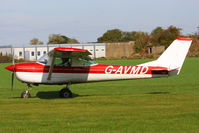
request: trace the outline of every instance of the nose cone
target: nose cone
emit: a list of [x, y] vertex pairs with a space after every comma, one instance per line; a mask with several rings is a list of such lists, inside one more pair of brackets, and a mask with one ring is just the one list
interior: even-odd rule
[[14, 71], [14, 67], [16, 67], [14, 65], [11, 65], [6, 67], [4, 68], [11, 71]]

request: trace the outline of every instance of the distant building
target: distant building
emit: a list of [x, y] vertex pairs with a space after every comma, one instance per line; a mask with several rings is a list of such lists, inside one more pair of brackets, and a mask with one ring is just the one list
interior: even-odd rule
[[134, 41], [129, 41], [131, 42], [126, 42], [110, 43], [106, 43], [106, 58], [108, 59], [112, 59], [127, 58], [132, 58], [132, 56], [134, 53], [135, 52], [134, 47]]
[[34, 61], [38, 59], [44, 55], [48, 53], [48, 52], [56, 47], [67, 47], [76, 48], [85, 49], [89, 51], [92, 55], [90, 56], [93, 58], [98, 58], [105, 57], [106, 53], [105, 54], [106, 50], [105, 43], [92, 43], [88, 44], [62, 44], [44, 45], [38, 45], [20, 46], [1, 46], [0, 49], [0, 53], [3, 55], [7, 55], [12, 54], [10, 55], [14, 54], [15, 59], [22, 59]]
[[0, 54], [3, 55], [8, 55], [12, 53], [12, 46], [10, 45], [6, 46], [0, 46]]
[[149, 45], [147, 46], [148, 50], [148, 54], [152, 54], [159, 55], [165, 51], [165, 46], [157, 46]]

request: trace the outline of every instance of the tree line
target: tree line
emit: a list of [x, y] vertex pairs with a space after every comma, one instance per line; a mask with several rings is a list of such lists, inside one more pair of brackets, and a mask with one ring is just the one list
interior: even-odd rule
[[[53, 34], [49, 35], [47, 44], [74, 44], [75, 42], [75, 44], [79, 43], [79, 41], [73, 38], [66, 37], [65, 35], [57, 34]], [[40, 45], [45, 44], [37, 38], [34, 38], [30, 40], [30, 44], [33, 45]]]
[[172, 41], [176, 39], [176, 37], [182, 36], [183, 37], [189, 37], [193, 39], [193, 41], [190, 49], [189, 56], [199, 56], [199, 33], [194, 33], [184, 36], [181, 32], [182, 29], [174, 26], [169, 26], [169, 27], [165, 29], [161, 27], [157, 27], [150, 32], [152, 33], [142, 32], [144, 31], [139, 31], [125, 32], [119, 29], [115, 29], [109, 30], [102, 35], [102, 36], [97, 39], [99, 43], [100, 42], [106, 42], [104, 43], [110, 42], [108, 43], [115, 42], [123, 42], [134, 41], [135, 43], [134, 48], [136, 52], [141, 53], [146, 53], [148, 44], [149, 45], [158, 46], [163, 46], [168, 47], [172, 42]]
[[[174, 40], [179, 36], [184, 36], [181, 34], [181, 30], [183, 29], [173, 26], [169, 26], [169, 27], [165, 29], [161, 27], [157, 27], [154, 29], [149, 33], [141, 31], [131, 31], [129, 32], [123, 31], [119, 29], [115, 29], [107, 30], [103, 35], [98, 38], [97, 37], [97, 42], [100, 43], [106, 43], [121, 42], [125, 42], [134, 41], [135, 43], [134, 47], [135, 51], [139, 53], [142, 52], [146, 52], [147, 48], [148, 45], [159, 46], [163, 46], [168, 47], [171, 43]], [[48, 38], [48, 44], [71, 44], [75, 43], [76, 44], [80, 42], [76, 39], [67, 37], [65, 35], [57, 34], [50, 34]], [[199, 56], [199, 34], [195, 33], [185, 36], [193, 38], [193, 42], [191, 48], [192, 54], [194, 50], [196, 54], [194, 54]], [[37, 38], [32, 38], [34, 39], [30, 40], [30, 44], [35, 45], [39, 44], [43, 44], [44, 43]]]
[[139, 52], [145, 48], [146, 46], [151, 44], [156, 46], [160, 45], [165, 46], [167, 47], [176, 37], [181, 36], [181, 29], [174, 26], [170, 26], [166, 29], [161, 28], [163, 27], [158, 27], [153, 30], [152, 31], [151, 33], [143, 32], [144, 31], [139, 31], [125, 32], [118, 29], [109, 30], [100, 37], [98, 38], [98, 42], [122, 42], [133, 41], [135, 42], [134, 49], [138, 52]]

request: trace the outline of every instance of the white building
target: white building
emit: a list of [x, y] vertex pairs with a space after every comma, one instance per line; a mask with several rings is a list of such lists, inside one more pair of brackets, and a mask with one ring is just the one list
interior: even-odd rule
[[105, 54], [106, 48], [105, 43], [91, 43], [89, 44], [62, 44], [44, 45], [38, 45], [20, 46], [1, 46], [0, 49], [0, 53], [3, 55], [14, 54], [15, 59], [22, 59], [34, 61], [38, 59], [45, 54], [56, 47], [67, 47], [76, 48], [85, 49], [92, 53], [91, 57], [94, 58], [98, 58], [105, 57], [106, 53]]

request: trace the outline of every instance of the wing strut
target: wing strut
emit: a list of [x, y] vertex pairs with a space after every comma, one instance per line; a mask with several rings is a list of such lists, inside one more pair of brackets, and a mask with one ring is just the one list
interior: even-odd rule
[[47, 80], [51, 80], [51, 76], [54, 68], [55, 56], [57, 54], [54, 54], [52, 59], [52, 63], [51, 63], [48, 76]]

